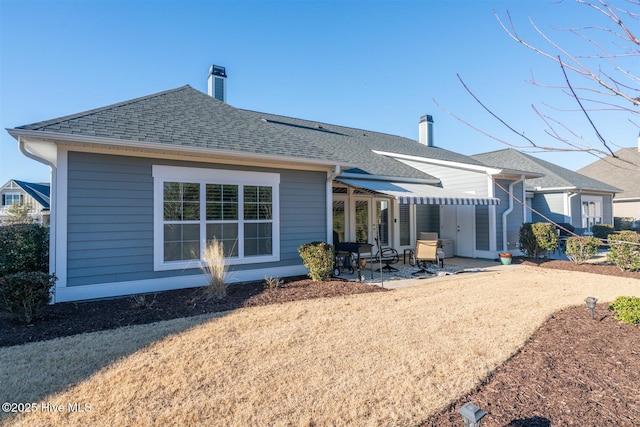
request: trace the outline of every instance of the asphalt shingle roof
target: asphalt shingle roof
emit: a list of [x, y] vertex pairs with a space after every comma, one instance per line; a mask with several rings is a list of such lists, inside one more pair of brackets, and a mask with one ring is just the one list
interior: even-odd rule
[[527, 179], [526, 183], [528, 187], [545, 189], [552, 188], [562, 188], [566, 187], [587, 190], [592, 190], [614, 192], [619, 190], [618, 188], [597, 180], [546, 161], [510, 148], [507, 149], [473, 155], [472, 157], [490, 166], [497, 167], [503, 167], [507, 164], [511, 168], [536, 172], [545, 175], [541, 178]]
[[50, 184], [44, 184], [32, 183], [16, 180], [12, 180], [32, 197], [45, 209], [50, 209]]
[[412, 139], [371, 131], [240, 109], [221, 102], [187, 85], [182, 87], [76, 114], [23, 126], [15, 129], [116, 139], [127, 141], [190, 147], [198, 147], [239, 152], [283, 156], [293, 158], [354, 164], [359, 169], [370, 174], [412, 178], [431, 178], [430, 176], [389, 157], [372, 152], [376, 150], [476, 165], [482, 165], [479, 161], [470, 157], [436, 147], [428, 147]]
[[614, 154], [619, 158], [608, 157], [597, 161], [578, 170], [579, 173], [615, 186], [625, 191], [619, 193], [615, 196], [617, 199], [628, 198], [640, 198], [640, 152], [637, 147], [619, 149]]

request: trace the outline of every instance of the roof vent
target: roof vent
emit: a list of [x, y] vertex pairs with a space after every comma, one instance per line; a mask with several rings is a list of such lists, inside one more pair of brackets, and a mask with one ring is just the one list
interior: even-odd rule
[[209, 70], [208, 83], [208, 94], [218, 100], [226, 103], [226, 71], [225, 67], [220, 66], [216, 65], [211, 65]]

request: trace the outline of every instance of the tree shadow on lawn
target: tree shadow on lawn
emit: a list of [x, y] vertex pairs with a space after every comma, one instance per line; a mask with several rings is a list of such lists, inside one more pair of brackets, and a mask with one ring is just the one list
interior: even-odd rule
[[[21, 403], [32, 402], [49, 402], [66, 407], [68, 402], [57, 402], [48, 397], [84, 381], [94, 374], [118, 361], [170, 336], [181, 334], [201, 324], [216, 320], [232, 312], [230, 311], [176, 319], [145, 325], [134, 325], [103, 332], [95, 332], [82, 334], [18, 346], [0, 348], [0, 401]], [[0, 421], [13, 414], [2, 412], [0, 416]], [[94, 405], [99, 402], [87, 402]]]
[[[0, 318], [0, 402], [40, 402], [48, 396], [87, 379], [93, 374], [119, 360], [171, 335], [180, 334], [200, 324], [217, 319], [238, 308], [266, 305], [306, 299], [382, 291], [380, 287], [337, 279], [317, 283], [301, 276], [286, 279], [280, 286], [266, 289], [262, 281], [229, 285], [227, 297], [223, 299], [207, 298], [206, 288], [191, 288], [145, 295], [146, 306], [142, 307], [132, 297], [73, 303], [63, 303], [46, 306], [33, 325], [22, 324], [3, 315]], [[64, 405], [68, 402], [52, 402]], [[0, 420], [8, 414], [0, 414]]]

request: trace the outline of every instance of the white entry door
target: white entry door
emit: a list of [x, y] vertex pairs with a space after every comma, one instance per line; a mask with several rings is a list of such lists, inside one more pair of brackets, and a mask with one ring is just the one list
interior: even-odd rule
[[474, 257], [475, 227], [475, 210], [474, 206], [460, 205], [442, 205], [440, 208], [440, 238], [454, 240], [454, 253], [456, 256], [469, 257]]

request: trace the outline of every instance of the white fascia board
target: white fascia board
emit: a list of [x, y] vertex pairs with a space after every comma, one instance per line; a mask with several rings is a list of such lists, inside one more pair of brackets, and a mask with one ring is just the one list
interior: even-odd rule
[[539, 187], [534, 187], [534, 191], [537, 192], [548, 192], [546, 191], [554, 192], [556, 191], [561, 192], [575, 190], [573, 191], [580, 190], [576, 187], [575, 186], [571, 187], [551, 187], [547, 188]]
[[487, 166], [475, 165], [451, 161], [440, 160], [417, 156], [374, 150], [372, 150], [374, 153], [398, 159], [409, 160], [425, 163], [435, 164], [445, 166], [454, 167], [456, 168], [483, 172], [490, 175], [495, 175], [503, 173], [503, 169], [492, 168]]
[[629, 198], [615, 198], [613, 199], [613, 203], [620, 202], [635, 202], [640, 201], [640, 197], [633, 197]]
[[158, 152], [170, 154], [174, 153], [182, 155], [189, 154], [194, 156], [244, 160], [250, 160], [268, 163], [275, 163], [328, 166], [333, 167], [339, 165], [344, 168], [352, 168], [358, 166], [345, 162], [299, 158], [280, 155], [272, 155], [259, 153], [241, 152], [230, 150], [213, 149], [209, 148], [172, 145], [150, 142], [143, 142], [132, 140], [124, 140], [112, 138], [86, 136], [82, 135], [64, 134], [53, 132], [36, 131], [17, 129], [6, 129], [16, 139], [20, 139], [30, 142], [70, 143], [83, 145], [89, 147], [115, 148], [124, 150]]

